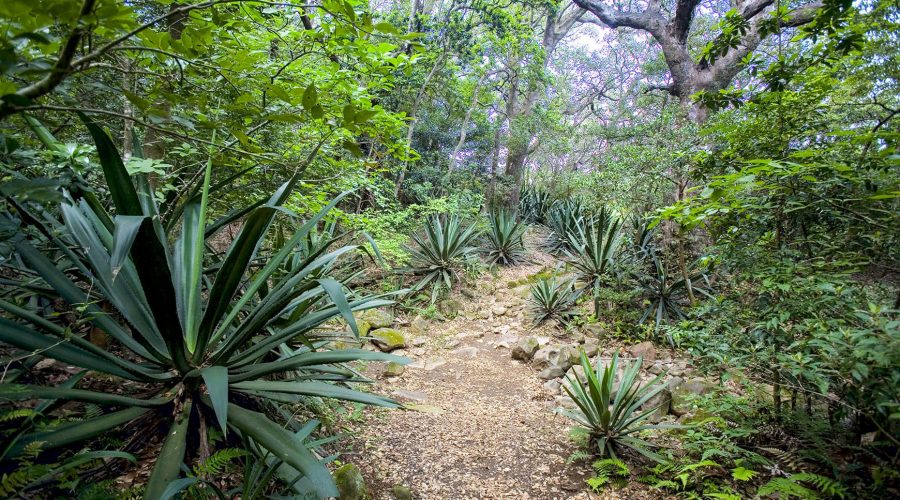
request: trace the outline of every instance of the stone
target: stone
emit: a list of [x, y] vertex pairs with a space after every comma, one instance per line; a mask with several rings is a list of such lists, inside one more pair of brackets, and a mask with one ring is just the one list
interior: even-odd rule
[[369, 497], [365, 482], [361, 472], [357, 466], [352, 464], [345, 464], [334, 471], [333, 478], [339, 494], [339, 498], [343, 500], [363, 500]]
[[572, 341], [576, 343], [581, 344], [585, 343], [586, 339], [585, 335], [579, 331], [575, 330], [571, 332], [570, 337]]
[[385, 366], [382, 373], [383, 377], [397, 377], [402, 376], [406, 369], [405, 365], [400, 364], [395, 362], [388, 362]]
[[577, 407], [574, 401], [567, 395], [559, 395], [554, 398], [555, 403], [559, 407], [573, 409]]
[[535, 369], [539, 371], [538, 377], [544, 379], [558, 378], [563, 376], [568, 369], [580, 360], [580, 351], [573, 346], [565, 345], [561, 346], [555, 345], [551, 345], [540, 349], [534, 354], [532, 364]]
[[411, 323], [411, 330], [419, 335], [424, 335], [430, 330], [429, 323], [426, 319], [421, 316], [416, 316]]
[[654, 362], [656, 359], [656, 349], [652, 342], [648, 341], [646, 341], [630, 346], [627, 349], [628, 354], [635, 358], [642, 357], [644, 365]]
[[590, 338], [586, 338], [582, 348], [588, 357], [592, 357], [596, 356], [599, 352], [599, 341], [595, 339]]
[[589, 323], [591, 324], [586, 324], [581, 327], [586, 337], [600, 338], [602, 336], [606, 333], [606, 329], [604, 325], [596, 323]]
[[483, 320], [487, 320], [491, 318], [491, 314], [490, 310], [484, 309], [479, 311], [479, 318]]
[[446, 345], [446, 349], [451, 349], [455, 348], [461, 344], [462, 343], [458, 340], [453, 340], [449, 341]]
[[409, 487], [402, 485], [397, 485], [391, 488], [391, 494], [395, 500], [412, 500], [413, 497], [411, 489]]
[[465, 357], [472, 358], [476, 357], [479, 350], [475, 347], [464, 347], [453, 350], [452, 353], [453, 354], [460, 357]]
[[666, 387], [642, 405], [641, 410], [645, 411], [653, 408], [657, 408], [648, 417], [648, 422], [655, 424], [660, 422], [670, 411], [672, 397], [670, 392]]
[[463, 304], [459, 301], [455, 299], [444, 299], [437, 303], [436, 309], [441, 315], [450, 320], [455, 319], [463, 309]]
[[426, 338], [421, 337], [417, 337], [411, 341], [411, 345], [414, 347], [419, 347], [424, 346], [427, 342]]
[[421, 347], [419, 347], [411, 350], [411, 354], [414, 356], [418, 357], [422, 356], [426, 354], [426, 349]]
[[494, 305], [491, 310], [494, 315], [497, 316], [504, 316], [507, 312], [508, 308], [502, 305]]
[[660, 362], [656, 362], [647, 369], [648, 372], [652, 374], [657, 375], [663, 372], [664, 370], [663, 366]]
[[423, 369], [427, 371], [431, 371], [442, 366], [448, 362], [444, 358], [440, 357], [433, 357], [426, 360], [418, 361], [407, 365], [411, 368], [419, 369]]
[[461, 291], [462, 295], [470, 299], [474, 299], [478, 297], [477, 296], [476, 292], [468, 288], [462, 288]]
[[403, 401], [422, 402], [427, 400], [427, 395], [421, 392], [416, 391], [398, 390], [394, 390], [391, 394], [391, 396], [399, 401]]
[[543, 388], [552, 394], [558, 394], [560, 390], [561, 384], [560, 379], [551, 379], [543, 384]]
[[389, 310], [379, 309], [370, 309], [365, 311], [360, 315], [360, 319], [368, 323], [371, 327], [371, 329], [386, 328], [391, 326], [394, 322], [394, 315]]
[[529, 337], [522, 340], [513, 347], [511, 354], [512, 359], [528, 362], [532, 360], [539, 347], [538, 340], [533, 337]]
[[712, 390], [714, 386], [703, 378], [695, 378], [694, 379], [684, 380], [674, 386], [671, 392], [671, 413], [677, 416], [681, 416], [689, 412], [693, 409], [693, 404], [691, 400], [696, 396], [707, 394]]
[[398, 330], [390, 328], [380, 328], [370, 332], [369, 335], [374, 345], [384, 352], [389, 352], [406, 346], [406, 342], [405, 336]]

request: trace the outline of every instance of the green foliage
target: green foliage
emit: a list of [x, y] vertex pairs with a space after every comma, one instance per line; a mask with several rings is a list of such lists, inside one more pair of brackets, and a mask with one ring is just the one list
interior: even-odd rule
[[621, 229], [623, 221], [614, 217], [607, 208], [603, 207], [594, 220], [584, 227], [578, 227], [578, 232], [572, 240], [575, 248], [570, 252], [566, 252], [568, 261], [574, 269], [576, 277], [583, 285], [584, 290], [590, 290], [594, 303], [594, 316], [599, 319], [600, 313], [600, 289], [611, 280], [623, 239]]
[[763, 496], [776, 494], [785, 498], [814, 499], [835, 497], [846, 498], [846, 491], [841, 484], [829, 478], [810, 473], [799, 473], [785, 477], [774, 478], [757, 489], [757, 495]]
[[686, 300], [689, 286], [695, 294], [701, 294], [711, 298], [706, 274], [699, 272], [694, 272], [686, 279], [679, 273], [674, 275], [670, 274], [667, 264], [660, 258], [652, 256], [653, 267], [651, 272], [640, 274], [635, 274], [634, 278], [641, 286], [646, 305], [644, 312], [638, 322], [643, 323], [648, 319], [652, 319], [657, 329], [666, 321], [671, 318], [680, 319], [687, 317], [682, 304]]
[[519, 204], [519, 211], [522, 216], [522, 220], [532, 224], [547, 224], [548, 213], [553, 205], [553, 201], [549, 192], [537, 186], [531, 185], [524, 185], [520, 191]]
[[531, 286], [530, 314], [536, 325], [549, 320], [555, 320], [562, 324], [566, 324], [573, 320], [576, 315], [576, 303], [580, 295], [575, 289], [574, 281], [560, 281], [555, 277], [537, 279]]
[[585, 229], [589, 221], [582, 202], [578, 199], [567, 199], [553, 204], [548, 213], [547, 222], [550, 231], [545, 244], [548, 252], [557, 255], [576, 251], [578, 235], [586, 233]]
[[603, 368], [599, 362], [593, 367], [586, 355], [582, 352], [581, 365], [584, 370], [586, 380], [582, 381], [578, 375], [566, 377], [564, 389], [576, 404], [577, 409], [557, 409], [560, 413], [576, 422], [590, 433], [590, 449], [602, 457], [617, 458], [616, 451], [623, 447], [633, 450], [650, 459], [662, 462], [664, 458], [649, 449], [652, 445], [636, 436], [642, 431], [659, 427], [644, 423], [657, 408], [641, 408], [666, 386], [660, 383], [662, 377], [658, 376], [644, 385], [638, 378], [642, 361], [641, 357], [634, 363], [627, 363], [622, 366], [620, 381], [616, 381], [618, 370], [618, 354], [614, 353], [610, 363]]
[[606, 458], [592, 462], [592, 467], [594, 475], [586, 480], [587, 484], [593, 491], [598, 493], [606, 486], [610, 484], [622, 486], [630, 476], [631, 472], [629, 467], [625, 463], [618, 459], [612, 458]]
[[472, 246], [478, 234], [474, 225], [463, 227], [462, 218], [453, 214], [444, 220], [439, 216], [434, 216], [426, 222], [423, 233], [417, 233], [412, 236], [415, 246], [408, 249], [412, 257], [411, 266], [404, 271], [421, 277], [412, 287], [412, 291], [420, 291], [430, 286], [432, 288], [431, 303], [435, 302], [442, 287], [452, 289], [453, 285], [462, 279], [460, 273], [464, 271], [466, 261], [473, 257], [476, 249]]
[[[139, 176], [132, 181], [108, 135], [88, 120], [116, 212], [111, 215], [91, 196], [69, 196], [59, 208], [64, 220], [33, 216], [27, 202], [16, 202], [21, 219], [8, 220], [27, 229], [12, 241], [25, 266], [45, 283], [45, 293], [74, 307], [85, 305], [86, 320], [119, 343], [116, 352], [102, 349], [39, 314], [4, 300], [0, 304], [16, 321], [0, 317], [2, 341], [14, 347], [107, 376], [119, 382], [140, 382], [142, 392], [132, 395], [111, 394], [94, 390], [23, 383], [3, 383], [2, 396], [8, 400], [55, 399], [105, 406], [109, 411], [85, 410], [81, 420], [46, 429], [28, 429], [7, 446], [6, 460], [25, 455], [34, 443], [43, 443], [42, 450], [66, 447], [111, 432], [140, 418], [161, 418], [171, 426], [148, 483], [146, 496], [158, 496], [179, 474], [192, 424], [192, 407], [203, 405], [205, 414], [214, 415], [223, 433], [233, 432], [280, 456], [295, 475], [309, 478], [311, 492], [321, 497], [335, 494], [329, 473], [298, 437], [259, 411], [272, 404], [298, 402], [304, 396], [331, 397], [393, 407], [395, 402], [338, 385], [354, 377], [339, 364], [358, 359], [392, 359], [396, 357], [356, 350], [331, 351], [323, 349], [314, 329], [340, 315], [355, 329], [352, 312], [391, 303], [382, 297], [346, 297], [343, 284], [329, 275], [339, 257], [356, 249], [354, 244], [331, 250], [334, 241], [305, 245], [313, 228], [341, 198], [336, 199], [298, 229], [281, 247], [266, 248], [266, 233], [298, 178], [292, 178], [267, 203], [249, 208], [242, 229], [223, 258], [209, 254], [206, 242], [212, 234], [207, 214], [211, 161], [198, 194], [179, 211], [181, 225], [162, 220], [146, 179]], [[104, 314], [77, 283], [89, 282], [117, 314]], [[56, 266], [38, 246], [51, 248], [68, 260], [62, 269]], [[251, 271], [251, 260], [261, 252], [267, 256], [264, 266]]]
[[490, 264], [498, 264], [506, 266], [518, 264], [523, 259], [525, 251], [523, 239], [525, 228], [522, 222], [517, 220], [516, 214], [503, 210], [496, 210], [491, 213], [489, 217], [490, 230], [487, 234], [488, 239], [487, 260]]

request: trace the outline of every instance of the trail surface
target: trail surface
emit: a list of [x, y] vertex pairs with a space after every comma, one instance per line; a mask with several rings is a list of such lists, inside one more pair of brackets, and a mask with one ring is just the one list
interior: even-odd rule
[[[566, 464], [566, 459], [576, 448], [567, 435], [571, 422], [554, 412], [556, 393], [546, 389], [530, 366], [511, 359], [510, 350], [524, 336], [563, 334], [555, 329], [535, 329], [526, 315], [528, 285], [518, 284], [555, 261], [538, 250], [532, 236], [527, 239], [532, 263], [498, 270], [496, 276], [486, 272], [466, 294], [452, 297], [463, 307], [455, 319], [447, 321], [415, 319], [405, 328], [412, 340], [404, 353], [415, 361], [400, 377], [383, 377], [381, 365], [369, 365], [367, 375], [382, 378], [373, 389], [414, 406], [420, 411], [366, 410], [351, 442], [354, 450], [342, 458], [359, 466], [375, 499], [391, 499], [393, 486], [402, 485], [410, 488], [414, 498], [437, 499], [538, 499], [601, 498], [588, 492], [584, 480], [588, 472], [586, 464]], [[602, 498], [642, 498], [638, 492], [602, 495]]]

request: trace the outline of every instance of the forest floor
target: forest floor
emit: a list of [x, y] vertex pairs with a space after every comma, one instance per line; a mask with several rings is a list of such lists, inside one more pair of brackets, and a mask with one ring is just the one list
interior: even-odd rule
[[400, 376], [385, 376], [383, 365], [371, 363], [365, 373], [379, 380], [372, 389], [406, 403], [413, 411], [367, 409], [349, 425], [354, 436], [350, 439], [351, 451], [342, 454], [342, 460], [359, 466], [375, 500], [394, 498], [392, 490], [395, 486], [407, 486], [415, 499], [531, 499], [660, 498], [638, 482], [599, 496], [590, 492], [584, 481], [590, 471], [587, 462], [565, 463], [577, 447], [567, 435], [572, 422], [554, 412], [557, 392], [546, 388], [530, 365], [511, 359], [511, 348], [525, 336], [547, 336], [554, 342], [566, 342], [561, 328], [535, 328], [525, 312], [528, 287], [527, 278], [556, 264], [554, 259], [538, 249], [536, 234], [526, 237], [531, 263], [486, 273], [462, 295], [452, 297], [463, 307], [455, 319], [442, 321], [417, 318], [404, 328], [412, 339], [403, 353], [414, 360]]

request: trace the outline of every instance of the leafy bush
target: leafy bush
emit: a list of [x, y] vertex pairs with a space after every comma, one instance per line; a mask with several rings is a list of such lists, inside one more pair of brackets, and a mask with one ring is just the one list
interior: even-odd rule
[[525, 228], [521, 221], [517, 220], [515, 214], [502, 209], [492, 212], [489, 217], [490, 230], [487, 234], [488, 238], [488, 244], [487, 259], [490, 264], [514, 265], [520, 262], [524, 256], [525, 250], [523, 239]]
[[[0, 397], [7, 400], [41, 399], [87, 403], [117, 410], [91, 414], [49, 429], [25, 425], [5, 448], [4, 460], [14, 459], [36, 446], [42, 451], [66, 447], [123, 428], [146, 428], [151, 421], [161, 421], [169, 429], [147, 485], [146, 498], [156, 498], [179, 476], [189, 440], [196, 439], [200, 419], [212, 419], [225, 434], [237, 435], [254, 444], [253, 451], [268, 451], [283, 461], [282, 476], [290, 483], [302, 477], [305, 488], [319, 497], [335, 496], [337, 491], [323, 462], [309, 450], [310, 442], [268, 417], [278, 403], [297, 403], [310, 396], [344, 399], [389, 407], [398, 406], [393, 401], [345, 387], [356, 375], [339, 364], [360, 359], [404, 359], [358, 349], [326, 351], [317, 329], [331, 319], [342, 316], [356, 333], [352, 312], [390, 304], [383, 296], [347, 298], [344, 284], [327, 274], [339, 257], [357, 249], [353, 244], [332, 250], [334, 239], [310, 247], [303, 244], [321, 219], [340, 200], [340, 196], [302, 226], [281, 246], [265, 251], [266, 233], [298, 178], [297, 174], [266, 202], [249, 208], [241, 231], [221, 260], [207, 251], [206, 240], [229, 220], [207, 221], [212, 159], [207, 165], [203, 183], [181, 211], [181, 225], [161, 220], [147, 179], [138, 175], [135, 187], [107, 132], [86, 121], [97, 148], [116, 214], [108, 214], [95, 197], [70, 195], [61, 206], [62, 222], [48, 214], [34, 215], [25, 203], [16, 203], [23, 221], [45, 237], [37, 244], [19, 233], [12, 243], [24, 266], [20, 271], [41, 278], [40, 293], [80, 311], [84, 322], [115, 340], [115, 350], [101, 348], [25, 305], [0, 299], [0, 307], [16, 320], [0, 317], [0, 341], [17, 349], [103, 375], [105, 381], [127, 393], [77, 387], [83, 375], [57, 386], [28, 383], [25, 375], [0, 385]], [[47, 254], [52, 251], [65, 256], [63, 265], [56, 264]], [[264, 265], [250, 266], [262, 254]]]
[[552, 197], [549, 192], [538, 187], [534, 186], [523, 186], [520, 192], [519, 203], [519, 209], [522, 216], [522, 220], [535, 224], [547, 224], [547, 215], [553, 203]]
[[635, 278], [642, 288], [644, 297], [648, 304], [638, 323], [644, 323], [648, 318], [652, 318], [657, 329], [667, 320], [671, 318], [680, 319], [686, 318], [686, 314], [682, 308], [682, 303], [688, 296], [688, 285], [692, 291], [711, 298], [708, 287], [700, 286], [708, 283], [706, 275], [702, 273], [694, 273], [689, 276], [690, 283], [681, 274], [673, 275], [669, 273], [667, 266], [662, 259], [654, 256], [652, 260], [653, 264], [652, 272], [644, 274], [635, 274]]
[[463, 227], [460, 217], [453, 215], [444, 220], [439, 216], [434, 216], [427, 221], [424, 227], [424, 234], [414, 234], [413, 239], [416, 246], [408, 249], [412, 257], [411, 266], [404, 271], [421, 277], [411, 289], [415, 291], [421, 291], [430, 285], [432, 287], [431, 302], [435, 302], [442, 287], [452, 290], [453, 284], [461, 280], [460, 273], [464, 271], [465, 262], [474, 256], [476, 248], [472, 246], [477, 234], [474, 226]]
[[657, 408], [639, 409], [666, 387], [661, 383], [662, 373], [643, 386], [638, 378], [642, 362], [641, 358], [622, 367], [620, 381], [616, 381], [618, 371], [618, 353], [613, 354], [610, 363], [601, 369], [600, 362], [593, 368], [586, 355], [582, 352], [581, 363], [586, 380], [582, 381], [579, 375], [565, 377], [564, 389], [576, 404], [576, 409], [560, 408], [558, 412], [570, 418], [585, 428], [590, 435], [590, 448], [602, 457], [617, 458], [617, 450], [622, 447], [629, 448], [655, 461], [662, 462], [664, 458], [648, 448], [653, 445], [634, 436], [641, 431], [661, 427], [644, 423]]
[[530, 313], [536, 325], [552, 319], [564, 324], [570, 322], [576, 315], [576, 303], [580, 295], [575, 289], [574, 281], [559, 282], [555, 277], [537, 279], [531, 286], [531, 294]]

